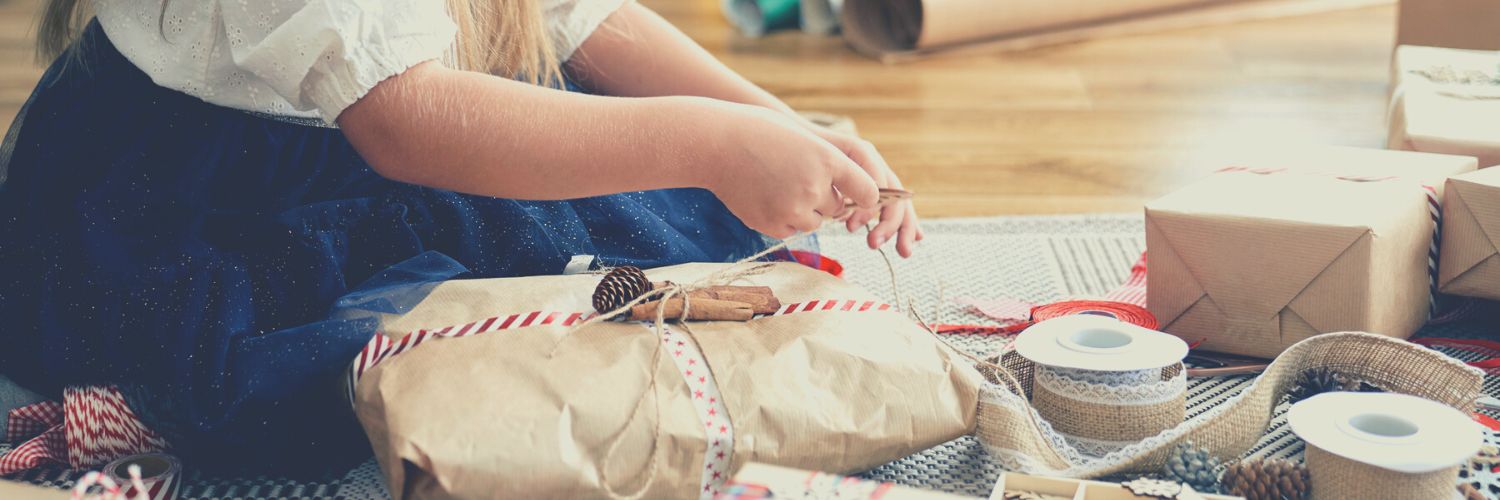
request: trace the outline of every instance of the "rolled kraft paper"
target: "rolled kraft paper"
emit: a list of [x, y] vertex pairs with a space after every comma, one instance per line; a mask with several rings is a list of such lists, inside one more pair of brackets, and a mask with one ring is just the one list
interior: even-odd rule
[[631, 308], [629, 319], [635, 321], [650, 321], [658, 318], [658, 308], [662, 309], [662, 317], [669, 320], [682, 319], [686, 309], [687, 320], [706, 321], [749, 321], [754, 315], [754, 309], [748, 304], [738, 302], [710, 299], [691, 299], [690, 303], [681, 298], [672, 298], [665, 301], [657, 300], [638, 305]]
[[1160, 433], [1182, 423], [1186, 415], [1186, 385], [1181, 364], [1170, 367], [1136, 372], [1090, 372], [1037, 365], [1032, 386], [1032, 402], [1039, 415], [1050, 423], [1055, 430], [1073, 440], [1074, 445], [1088, 453], [1101, 455]]
[[846, 0], [842, 15], [845, 37], [857, 50], [874, 55], [889, 53], [942, 48], [1010, 36], [1071, 27], [1207, 4], [1228, 3], [1234, 0]]
[[1458, 465], [1433, 472], [1419, 473], [1407, 473], [1390, 470], [1339, 456], [1309, 444], [1306, 449], [1306, 463], [1311, 481], [1311, 500], [1374, 499], [1380, 498], [1401, 499], [1445, 499], [1454, 498], [1455, 485], [1459, 469]]
[[[160, 453], [151, 453], [130, 456], [119, 459], [107, 465], [103, 471], [117, 484], [121, 485], [126, 498], [135, 499], [139, 496], [152, 500], [176, 500], [181, 488], [182, 468], [181, 462], [173, 456]], [[131, 484], [128, 468], [132, 465], [139, 466], [145, 492], [139, 492]]]

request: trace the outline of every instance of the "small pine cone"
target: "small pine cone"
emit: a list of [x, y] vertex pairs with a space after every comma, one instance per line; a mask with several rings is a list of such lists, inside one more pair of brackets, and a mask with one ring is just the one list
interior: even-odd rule
[[1316, 395], [1327, 392], [1346, 391], [1353, 389], [1356, 384], [1352, 384], [1348, 377], [1334, 370], [1325, 368], [1314, 368], [1302, 372], [1297, 377], [1293, 387], [1287, 393], [1290, 403], [1296, 403]]
[[651, 290], [653, 285], [639, 268], [632, 266], [623, 266], [612, 269], [601, 279], [592, 296], [592, 306], [600, 313], [606, 313], [621, 307]]
[[1303, 465], [1280, 459], [1253, 459], [1234, 463], [1227, 466], [1221, 479], [1224, 489], [1228, 493], [1244, 497], [1248, 500], [1300, 500], [1306, 497], [1310, 490], [1310, 480], [1307, 470]]
[[1218, 459], [1211, 456], [1206, 448], [1194, 446], [1191, 441], [1184, 441], [1176, 446], [1169, 458], [1164, 473], [1167, 478], [1178, 482], [1187, 484], [1197, 491], [1202, 492], [1210, 492], [1217, 491], [1218, 481], [1216, 471], [1220, 464]]

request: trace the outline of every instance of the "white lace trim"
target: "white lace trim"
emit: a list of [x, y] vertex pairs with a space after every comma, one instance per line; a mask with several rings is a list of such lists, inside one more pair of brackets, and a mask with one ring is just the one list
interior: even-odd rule
[[1044, 369], [1053, 375], [1079, 381], [1109, 385], [1136, 385], [1152, 383], [1160, 380], [1161, 369], [1136, 370], [1119, 372], [1102, 371], [1067, 368], [1036, 364], [1038, 370]]
[[1117, 373], [1067, 369], [1036, 365], [1034, 383], [1057, 395], [1085, 402], [1112, 405], [1145, 405], [1162, 403], [1175, 399], [1186, 392], [1186, 378], [1181, 370], [1172, 379], [1160, 380], [1161, 369], [1143, 371], [1146, 377], [1137, 372], [1122, 372]]
[[1120, 449], [1134, 442], [1135, 441], [1110, 441], [1093, 439], [1069, 434], [1064, 434], [1065, 439], [1076, 449], [1081, 453], [1088, 456], [1099, 457]]

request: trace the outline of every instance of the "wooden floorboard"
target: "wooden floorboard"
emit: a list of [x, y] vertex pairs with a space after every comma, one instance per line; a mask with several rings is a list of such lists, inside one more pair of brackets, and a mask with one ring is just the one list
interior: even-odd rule
[[[798, 108], [853, 115], [861, 132], [878, 145], [917, 196], [918, 207], [926, 217], [1136, 211], [1145, 202], [1235, 159], [1236, 151], [1281, 148], [1318, 143], [1378, 147], [1383, 141], [1388, 69], [1394, 26], [1394, 8], [1380, 7], [1082, 43], [1016, 53], [934, 59], [888, 66], [855, 54], [840, 39], [785, 32], [754, 40], [737, 35], [721, 17], [717, 0], [644, 0], [733, 67]], [[0, 0], [0, 121], [7, 126], [42, 71], [31, 59], [30, 32], [39, 0]]]

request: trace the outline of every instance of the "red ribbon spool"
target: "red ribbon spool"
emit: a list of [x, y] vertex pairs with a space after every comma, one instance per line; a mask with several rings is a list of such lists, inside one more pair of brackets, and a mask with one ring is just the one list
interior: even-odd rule
[[1158, 321], [1154, 315], [1146, 309], [1137, 305], [1119, 302], [1088, 300], [1075, 300], [1053, 303], [1034, 307], [1031, 312], [1031, 323], [1035, 323], [1058, 317], [1074, 315], [1094, 315], [1107, 317], [1152, 330], [1158, 330]]
[[1062, 316], [1084, 314], [1104, 316], [1156, 331], [1159, 323], [1155, 316], [1143, 307], [1123, 302], [1088, 300], [1073, 300], [1042, 305], [1031, 308], [1029, 320], [1018, 323], [1002, 326], [955, 324], [943, 324], [935, 325], [934, 332], [946, 334], [993, 334], [1006, 335], [1018, 333], [1038, 322]]

